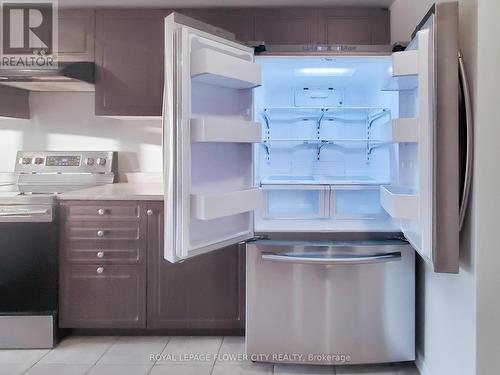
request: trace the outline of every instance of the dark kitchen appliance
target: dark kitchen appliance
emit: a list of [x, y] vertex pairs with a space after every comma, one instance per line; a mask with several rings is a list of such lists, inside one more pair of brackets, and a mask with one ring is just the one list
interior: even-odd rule
[[0, 349], [29, 348], [52, 348], [56, 341], [57, 314], [58, 308], [58, 231], [56, 194], [61, 192], [112, 183], [116, 179], [117, 157], [116, 152], [17, 152], [16, 163], [17, 183], [12, 185], [9, 191], [0, 191]]

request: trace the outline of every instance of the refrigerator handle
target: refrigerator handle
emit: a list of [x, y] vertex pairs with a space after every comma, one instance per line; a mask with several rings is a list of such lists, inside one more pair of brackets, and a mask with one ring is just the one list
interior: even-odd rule
[[466, 162], [462, 195], [460, 201], [459, 220], [459, 229], [462, 230], [469, 201], [472, 180], [472, 176], [474, 139], [471, 97], [467, 74], [461, 51], [459, 51], [458, 58], [459, 62], [460, 84], [465, 104], [466, 120]]
[[368, 255], [354, 255], [350, 256], [335, 254], [328, 258], [318, 257], [314, 257], [307, 253], [282, 253], [262, 252], [262, 258], [263, 260], [302, 264], [329, 265], [346, 265], [369, 264], [396, 261], [401, 261], [401, 252], [380, 253]]

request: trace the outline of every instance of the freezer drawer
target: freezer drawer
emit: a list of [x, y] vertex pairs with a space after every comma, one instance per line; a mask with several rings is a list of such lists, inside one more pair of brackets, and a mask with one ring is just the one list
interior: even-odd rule
[[401, 241], [313, 242], [288, 242], [267, 240], [247, 244], [247, 296], [246, 345], [249, 358], [256, 361], [320, 364], [355, 364], [406, 361], [414, 360], [414, 308], [415, 303], [414, 252], [410, 246]]

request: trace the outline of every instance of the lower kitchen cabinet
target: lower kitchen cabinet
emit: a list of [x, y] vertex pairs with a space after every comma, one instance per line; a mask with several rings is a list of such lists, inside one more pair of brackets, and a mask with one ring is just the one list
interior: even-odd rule
[[[59, 305], [59, 324], [60, 328], [117, 329], [125, 328], [163, 330], [191, 333], [200, 332], [243, 332], [245, 308], [245, 251], [233, 246], [177, 264], [171, 264], [163, 258], [164, 211], [162, 202], [93, 202], [69, 201], [61, 204], [61, 231]], [[126, 244], [120, 236], [112, 236], [113, 231], [117, 233], [127, 232], [133, 226], [135, 235]], [[121, 211], [137, 213], [126, 217], [117, 214], [117, 206]], [[85, 217], [73, 214], [81, 211], [84, 207], [88, 208]], [[104, 232], [102, 236], [94, 236], [100, 229]], [[109, 212], [108, 217], [98, 212]]]
[[148, 328], [180, 330], [233, 330], [243, 331], [244, 327], [245, 297], [245, 255], [244, 250], [231, 246], [209, 254], [200, 256], [184, 262], [175, 264], [170, 263], [163, 258], [163, 204], [154, 203], [149, 206], [148, 229], [148, 301], [147, 324]]
[[60, 312], [59, 325], [63, 328], [144, 328], [146, 324], [146, 266], [112, 265], [62, 265], [60, 273]]

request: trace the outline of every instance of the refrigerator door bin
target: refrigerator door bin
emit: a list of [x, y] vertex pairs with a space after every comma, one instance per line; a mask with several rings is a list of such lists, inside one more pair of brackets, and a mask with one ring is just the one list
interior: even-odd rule
[[[287, 362], [311, 364], [355, 364], [393, 362], [414, 360], [414, 310], [415, 304], [414, 281], [414, 250], [404, 241], [364, 241], [330, 242], [282, 241], [262, 240], [247, 244], [247, 308], [246, 335], [247, 353], [252, 360], [267, 362]], [[295, 353], [294, 357], [280, 358], [279, 353]], [[270, 357], [261, 357], [258, 353], [267, 353]]]
[[[261, 73], [260, 66], [252, 61], [246, 60], [248, 57], [242, 54], [238, 57], [209, 48], [194, 49], [191, 53], [191, 77], [195, 82], [236, 89], [247, 89], [256, 87], [261, 84]], [[201, 43], [213, 44], [211, 41], [200, 37], [195, 37], [200, 39]], [[215, 44], [213, 48], [218, 48]]]
[[406, 142], [410, 143], [414, 143], [418, 142], [418, 118], [400, 118], [392, 120], [392, 141], [394, 142], [401, 143]]
[[246, 212], [252, 211], [261, 205], [262, 197], [261, 189], [257, 188], [253, 188], [249, 189], [222, 193], [191, 195], [191, 202], [192, 214], [196, 219], [205, 220], [209, 220]]
[[222, 117], [204, 117], [200, 118], [192, 118], [190, 122], [191, 126], [191, 142], [227, 142], [250, 143], [259, 143], [261, 140], [261, 127], [260, 123], [250, 121], [235, 119], [230, 119]]
[[419, 214], [419, 204], [418, 195], [410, 188], [394, 186], [381, 186], [380, 191], [380, 200], [383, 207], [393, 218], [418, 220]]

